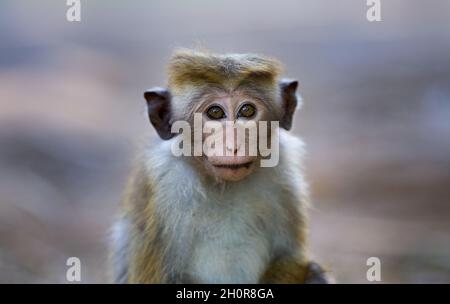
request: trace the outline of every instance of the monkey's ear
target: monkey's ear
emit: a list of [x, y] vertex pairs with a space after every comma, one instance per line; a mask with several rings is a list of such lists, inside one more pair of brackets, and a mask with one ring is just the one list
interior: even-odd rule
[[176, 134], [171, 134], [171, 98], [169, 90], [162, 88], [153, 88], [144, 92], [144, 98], [146, 99], [147, 103], [148, 114], [150, 121], [159, 135], [162, 139], [167, 140], [171, 138]]
[[286, 79], [282, 79], [279, 83], [281, 93], [282, 105], [282, 115], [280, 120], [280, 124], [285, 130], [290, 130], [292, 126], [293, 116], [299, 102], [298, 97], [296, 92], [298, 85], [298, 81]]

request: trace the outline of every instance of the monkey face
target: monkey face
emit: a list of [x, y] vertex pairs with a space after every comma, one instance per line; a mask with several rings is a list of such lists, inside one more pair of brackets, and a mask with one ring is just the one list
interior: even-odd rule
[[205, 99], [194, 112], [202, 114], [202, 141], [205, 154], [198, 158], [207, 172], [218, 179], [228, 181], [238, 181], [250, 175], [259, 165], [258, 144], [259, 133], [258, 122], [269, 119], [268, 111], [264, 104], [258, 100], [236, 92], [232, 94], [218, 94]]

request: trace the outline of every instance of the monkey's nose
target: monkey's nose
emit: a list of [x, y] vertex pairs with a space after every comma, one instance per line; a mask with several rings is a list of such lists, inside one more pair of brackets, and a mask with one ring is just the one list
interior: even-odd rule
[[235, 128], [228, 127], [226, 128], [225, 137], [225, 146], [227, 151], [225, 152], [229, 153], [231, 152], [235, 155], [236, 155], [241, 145], [239, 137], [237, 135], [237, 129]]

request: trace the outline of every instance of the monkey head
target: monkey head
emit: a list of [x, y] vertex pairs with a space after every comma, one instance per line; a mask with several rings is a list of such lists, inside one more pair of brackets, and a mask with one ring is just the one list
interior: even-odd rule
[[[174, 52], [168, 67], [169, 81], [168, 88], [154, 88], [144, 92], [150, 121], [162, 139], [170, 140], [177, 135], [172, 129], [176, 121], [186, 121], [191, 127], [192, 137], [190, 137], [195, 148], [197, 141], [201, 141], [200, 147], [206, 147], [204, 153], [193, 153], [194, 164], [202, 172], [224, 181], [239, 181], [252, 173], [259, 166], [263, 157], [258, 149], [251, 154], [250, 134], [256, 137], [256, 143], [259, 147], [262, 133], [258, 127], [260, 122], [267, 122], [269, 131], [265, 136], [266, 143], [270, 143], [272, 122], [278, 122], [279, 126], [287, 130], [291, 129], [293, 116], [299, 102], [296, 92], [298, 84], [295, 80], [280, 79], [281, 65], [278, 61], [266, 57], [250, 54], [233, 54], [221, 55], [185, 50]], [[204, 126], [213, 126], [216, 131], [212, 134], [205, 132]], [[195, 119], [200, 118], [200, 136], [195, 135], [199, 127]], [[239, 136], [239, 130], [243, 130], [244, 136]], [[255, 134], [249, 129], [256, 126]], [[215, 144], [202, 145], [209, 141]]]

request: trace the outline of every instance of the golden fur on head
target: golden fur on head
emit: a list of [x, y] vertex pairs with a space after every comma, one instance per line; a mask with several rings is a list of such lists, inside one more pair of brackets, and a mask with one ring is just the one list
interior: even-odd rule
[[257, 80], [258, 84], [262, 81], [269, 84], [275, 84], [282, 70], [282, 66], [280, 62], [276, 60], [262, 56], [251, 54], [228, 54], [222, 55], [184, 49], [173, 52], [174, 53], [168, 65], [169, 87], [175, 94], [187, 86], [202, 86], [206, 84], [223, 88], [227, 90], [232, 90], [245, 83], [250, 85]]

